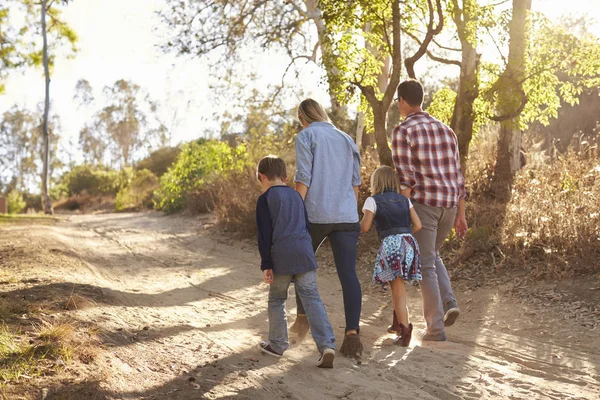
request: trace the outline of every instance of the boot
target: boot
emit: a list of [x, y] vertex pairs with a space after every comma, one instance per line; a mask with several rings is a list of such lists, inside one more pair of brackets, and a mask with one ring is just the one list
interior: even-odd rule
[[407, 347], [410, 345], [411, 337], [412, 337], [413, 325], [411, 324], [407, 327], [401, 324], [399, 324], [399, 328], [397, 332], [396, 332], [398, 336], [395, 340], [394, 343], [395, 344], [402, 347]]
[[295, 333], [296, 333], [299, 338], [301, 338], [305, 337], [308, 332], [310, 327], [309, 324], [307, 316], [303, 314], [298, 314], [296, 319], [295, 321], [289, 329], [290, 332]]
[[349, 357], [357, 357], [362, 355], [364, 348], [360, 340], [359, 334], [346, 334], [343, 342], [341, 348], [340, 346], [340, 351], [344, 356]]
[[387, 328], [387, 332], [390, 333], [397, 333], [397, 332], [400, 328], [400, 324], [397, 319], [397, 317], [395, 311], [393, 311], [393, 323]]

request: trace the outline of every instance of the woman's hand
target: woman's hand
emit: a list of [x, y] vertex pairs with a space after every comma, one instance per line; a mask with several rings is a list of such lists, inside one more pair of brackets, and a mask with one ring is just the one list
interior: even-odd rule
[[263, 270], [263, 272], [264, 282], [268, 284], [272, 284], [274, 280], [273, 270], [271, 269], [265, 269], [267, 270]]

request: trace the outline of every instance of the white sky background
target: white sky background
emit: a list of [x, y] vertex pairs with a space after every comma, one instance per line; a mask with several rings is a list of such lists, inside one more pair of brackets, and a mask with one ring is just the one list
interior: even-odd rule
[[[79, 36], [79, 52], [74, 59], [57, 58], [51, 85], [52, 111], [61, 117], [63, 145], [76, 144], [79, 132], [94, 111], [100, 108], [99, 104], [89, 110], [78, 110], [73, 100], [75, 84], [80, 79], [87, 79], [94, 89], [95, 98], [100, 98], [102, 88], [120, 79], [130, 79], [151, 93], [151, 97], [162, 104], [161, 116], [168, 126], [176, 109], [179, 123], [174, 129], [172, 144], [197, 138], [205, 135], [207, 131], [219, 129], [214, 116], [225, 110], [226, 105], [218, 105], [218, 94], [210, 90], [207, 63], [201, 60], [192, 60], [163, 54], [157, 45], [161, 41], [155, 31], [156, 27], [163, 28], [154, 12], [165, 5], [162, 0], [75, 0], [64, 11], [64, 18]], [[6, 93], [0, 97], [0, 114], [15, 104], [33, 109], [44, 99], [42, 70], [29, 70], [24, 73], [12, 72], [6, 86]], [[595, 20], [591, 30], [600, 37], [600, 2], [584, 0], [533, 0], [533, 10], [542, 11], [554, 20], [565, 14], [586, 15]], [[246, 71], [255, 71], [259, 77], [257, 82], [249, 82], [248, 86], [258, 87], [278, 83], [287, 63], [285, 55], [264, 54], [256, 56], [243, 67]], [[329, 100], [324, 88], [318, 85], [322, 74], [316, 67], [306, 66], [299, 81], [290, 83], [325, 103]], [[291, 107], [297, 99], [287, 99]]]

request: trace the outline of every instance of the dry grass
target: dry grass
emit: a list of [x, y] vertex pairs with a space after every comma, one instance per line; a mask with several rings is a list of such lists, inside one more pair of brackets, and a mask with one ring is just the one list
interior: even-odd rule
[[560, 279], [580, 274], [597, 273], [596, 261], [600, 255], [600, 183], [600, 163], [598, 159], [598, 146], [593, 143], [579, 144], [564, 154], [551, 157], [540, 151], [527, 153], [528, 165], [517, 173], [513, 182], [511, 199], [507, 202], [499, 201], [490, 196], [490, 186], [495, 148], [495, 136], [493, 131], [475, 141], [469, 162], [468, 181], [472, 195], [468, 205], [469, 233], [466, 241], [460, 243], [450, 238], [455, 262], [461, 264], [467, 274], [470, 264], [484, 265], [487, 271], [494, 271], [516, 269], [521, 273], [537, 278]]
[[21, 378], [35, 376], [44, 372], [50, 363], [53, 369], [67, 364], [73, 357], [76, 351], [76, 344], [74, 340], [76, 329], [73, 324], [66, 322], [44, 322], [30, 332], [13, 331], [4, 324], [0, 329], [0, 385], [17, 381]]

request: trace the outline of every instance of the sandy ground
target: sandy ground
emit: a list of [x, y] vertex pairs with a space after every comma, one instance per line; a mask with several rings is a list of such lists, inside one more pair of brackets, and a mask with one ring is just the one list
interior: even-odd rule
[[[0, 227], [0, 247], [29, 245], [56, 256], [60, 265], [40, 270], [49, 280], [45, 289], [95, 295], [96, 304], [77, 312], [77, 318], [98, 325], [103, 351], [95, 362], [96, 378], [62, 388], [60, 393], [49, 393], [48, 398], [171, 399], [527, 399], [600, 399], [600, 341], [597, 324], [580, 323], [576, 313], [571, 320], [558, 316], [565, 306], [549, 300], [527, 302], [501, 287], [456, 291], [463, 314], [455, 326], [447, 330], [449, 342], [432, 344], [414, 341], [408, 349], [393, 346], [385, 330], [391, 315], [389, 293], [368, 284], [368, 276], [364, 274], [364, 291], [361, 335], [366, 349], [361, 361], [338, 356], [334, 370], [316, 369], [317, 351], [309, 335], [302, 343], [294, 343], [282, 359], [276, 360], [258, 353], [256, 343], [267, 335], [266, 285], [262, 283], [258, 254], [252, 243], [228, 239], [213, 228], [211, 218], [167, 217], [152, 213], [73, 216], [56, 225], [8, 225]], [[328, 254], [320, 256], [319, 287], [340, 345], [343, 333], [343, 309], [340, 285]], [[418, 289], [409, 288], [409, 303], [413, 321], [418, 328], [424, 327]], [[295, 310], [293, 291], [287, 309]]]

